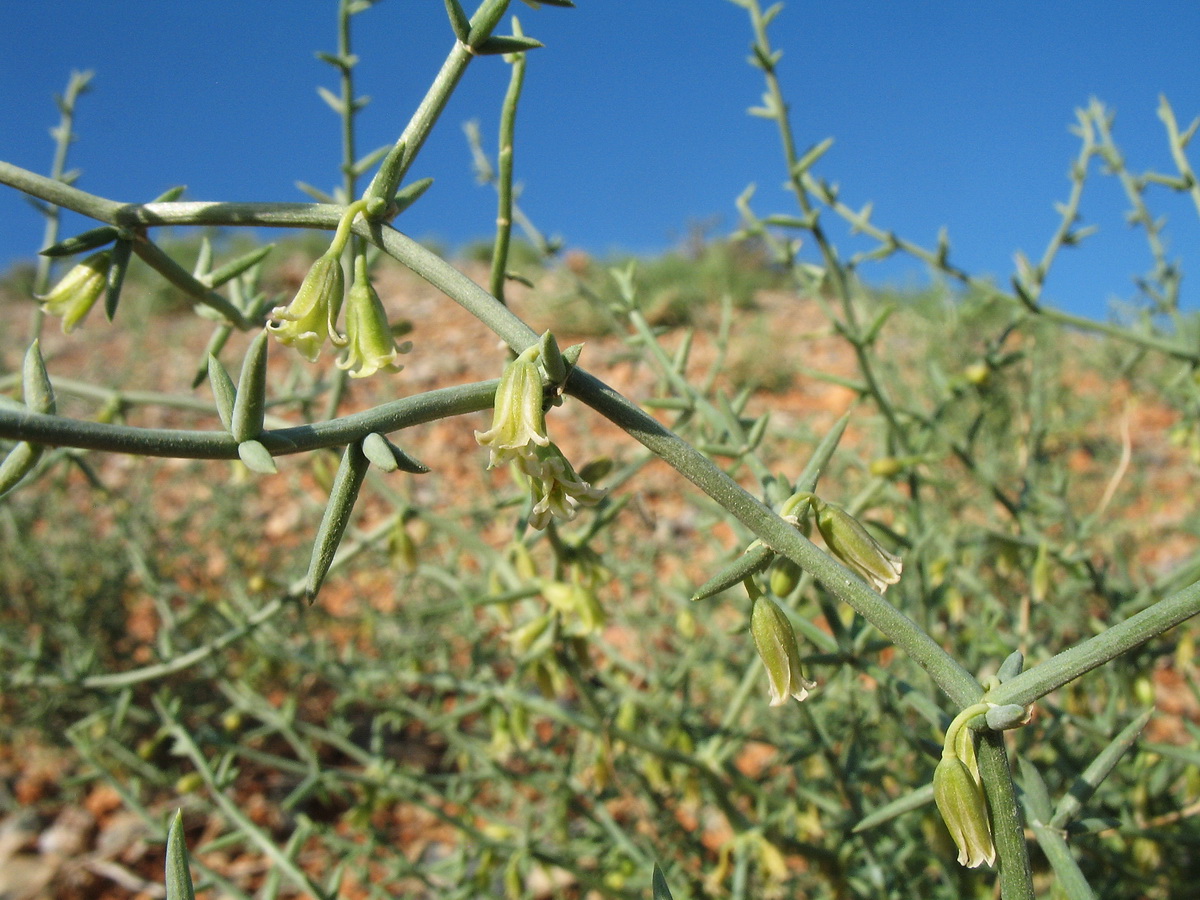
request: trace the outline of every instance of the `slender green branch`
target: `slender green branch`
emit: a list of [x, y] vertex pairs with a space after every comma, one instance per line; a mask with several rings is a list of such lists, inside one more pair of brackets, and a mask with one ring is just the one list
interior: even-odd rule
[[343, 185], [347, 202], [356, 196], [356, 142], [355, 115], [365, 101], [355, 97], [353, 72], [355, 61], [351, 47], [351, 25], [355, 4], [352, 0], [340, 0], [338, 12], [338, 53], [341, 90], [342, 157]]
[[[228, 432], [140, 428], [87, 421], [0, 408], [0, 437], [40, 444], [142, 455], [199, 459], [238, 459], [237, 443]], [[390, 402], [366, 411], [323, 422], [265, 431], [257, 439], [274, 455], [293, 454], [326, 447], [334, 447], [360, 440], [372, 432], [385, 433], [446, 417], [483, 410], [491, 407], [498, 379], [436, 390]]]
[[987, 699], [999, 705], [1012, 704], [1026, 706], [1093, 669], [1179, 624], [1200, 612], [1200, 583], [1195, 583], [1167, 597], [1128, 619], [1026, 671], [991, 691]]
[[[185, 670], [213, 656], [273, 619], [292, 602], [297, 602], [304, 596], [305, 578], [292, 581], [284, 593], [259, 608], [242, 623], [235, 626], [205, 644], [161, 662], [125, 671], [88, 676], [76, 682], [69, 682], [85, 689], [117, 689], [156, 680]], [[344, 542], [331, 566], [331, 571], [344, 565], [387, 538], [394, 528], [398, 517], [393, 515], [357, 540]], [[15, 686], [34, 684], [45, 686], [62, 686], [68, 683], [67, 679], [55, 675], [29, 676], [17, 671], [8, 682]]]
[[[1168, 315], [1177, 329], [1181, 324], [1178, 307], [1180, 274], [1167, 260], [1164, 239], [1165, 221], [1152, 215], [1145, 201], [1146, 179], [1135, 176], [1130, 172], [1112, 134], [1113, 115], [1094, 97], [1086, 111], [1100, 137], [1097, 153], [1108, 163], [1110, 173], [1118, 179], [1131, 205], [1125, 221], [1143, 228], [1154, 265], [1149, 275], [1139, 280], [1139, 287], [1155, 302], [1156, 312]], [[1152, 289], [1151, 282], [1159, 286]]]
[[385, 252], [442, 292], [469, 312], [503, 340], [513, 350], [518, 353], [538, 342], [539, 335], [485, 290], [436, 254], [393, 228], [360, 221], [354, 225], [355, 232], [370, 239]]
[[[425, 96], [395, 144], [397, 146], [404, 144], [404, 157], [393, 176], [398, 185], [407, 173], [474, 56], [465, 44], [456, 42]], [[375, 185], [374, 179], [366, 190], [365, 195], [370, 195]]]
[[1180, 133], [1174, 113], [1165, 96], [1160, 95], [1158, 113], [1167, 130], [1169, 148], [1178, 171], [1199, 215], [1200, 213], [1200, 182], [1197, 178], [1186, 155], [1186, 144], [1194, 132], [1195, 125], [1190, 127], [1187, 139]]
[[117, 224], [117, 215], [123, 204], [101, 198], [73, 187], [61, 181], [32, 172], [0, 160], [0, 183], [6, 184], [34, 197], [55, 205], [64, 207], [112, 224]]
[[776, 122], [789, 175], [788, 183], [802, 212], [812, 219], [809, 228], [825, 263], [828, 274], [833, 282], [835, 296], [848, 300], [849, 292], [844, 270], [833, 246], [815, 214], [802, 171], [797, 171], [798, 156], [787, 103], [775, 69], [778, 57], [771, 49], [767, 33], [768, 17], [762, 12], [759, 2], [755, 1], [747, 5], [755, 38], [755, 57], [758, 67], [763, 71], [770, 105], [771, 118]]
[[[178, 655], [162, 662], [132, 670], [89, 676], [78, 681], [79, 686], [86, 689], [116, 689], [155, 680], [187, 669], [218, 653], [226, 647], [236, 642], [276, 615], [286, 606], [285, 598], [276, 598], [259, 609], [244, 623], [232, 628], [211, 641], [192, 650]], [[31, 683], [49, 686], [62, 686], [67, 683], [66, 679], [54, 676], [41, 676], [27, 677], [18, 671], [9, 680], [10, 684], [17, 687]]]
[[1058, 879], [1058, 889], [1066, 900], [1095, 900], [1096, 896], [1074, 857], [1062, 830], [1056, 829], [1035, 821], [1030, 826], [1043, 852], [1050, 863]]
[[[726, 428], [732, 431], [741, 427], [739, 422], [731, 421], [714, 406], [676, 370], [659, 342], [658, 337], [639, 309], [634, 308], [629, 311], [627, 318], [661, 375], [669, 384], [678, 397], [700, 412], [713, 426]], [[765, 483], [771, 474], [765, 464], [752, 453], [746, 453], [742, 457], [753, 474], [761, 483]], [[745, 436], [737, 434], [735, 441]]]
[[763, 12], [757, 0], [747, 4], [755, 37], [753, 61], [763, 72], [767, 86], [766, 109], [777, 125], [783, 149], [784, 161], [788, 171], [788, 183], [802, 212], [825, 265], [826, 274], [842, 307], [845, 323], [834, 323], [853, 349], [857, 364], [869, 393], [887, 422], [890, 435], [906, 453], [911, 452], [907, 432], [897, 420], [895, 407], [879, 379], [860, 328], [847, 270], [822, 225], [809, 193], [808, 173], [797, 153], [788, 107], [776, 71], [779, 55], [772, 51], [767, 34], [767, 26], [773, 14]]
[[504, 290], [507, 274], [507, 268], [513, 221], [513, 198], [514, 142], [516, 115], [524, 79], [526, 60], [525, 52], [512, 55], [510, 83], [502, 106], [500, 126], [500, 138], [497, 160], [498, 172], [497, 179], [498, 205], [496, 231], [489, 285], [492, 295], [501, 302], [505, 302]]
[[[1020, 302], [1016, 296], [999, 289], [990, 281], [976, 277], [942, 259], [938, 253], [902, 238], [873, 224], [858, 212], [830, 195], [822, 200], [859, 231], [882, 242], [889, 242], [899, 250], [930, 265], [961, 284], [985, 294], [1001, 297], [1015, 304]], [[1200, 353], [1171, 340], [1133, 330], [1114, 324], [1073, 315], [1051, 307], [1039, 305], [1035, 314], [1046, 320], [1084, 331], [1102, 334], [1124, 342], [1160, 352], [1185, 362], [1200, 364]]]
[[993, 836], [999, 863], [999, 883], [1003, 900], [1033, 900], [1034, 896], [1030, 863], [1016, 792], [1001, 732], [985, 731], [981, 736], [977, 753], [977, 759], [990, 813]]
[[293, 202], [241, 203], [202, 201], [155, 202], [142, 204], [123, 203], [106, 199], [0, 160], [0, 182], [33, 197], [115, 226], [130, 228], [150, 226], [248, 226], [319, 229], [331, 230], [336, 228], [345, 207], [339, 204]]
[[134, 252], [145, 262], [157, 271], [169, 282], [200, 303], [218, 312], [238, 328], [248, 329], [254, 324], [247, 320], [244, 313], [223, 296], [210, 289], [181, 267], [176, 262], [153, 243], [145, 240], [136, 240], [132, 245]]
[[1062, 247], [1070, 240], [1079, 217], [1079, 211], [1086, 181], [1089, 162], [1095, 151], [1095, 147], [1091, 129], [1083, 129], [1081, 147], [1071, 171], [1072, 188], [1066, 204], [1062, 207], [1059, 225], [1049, 241], [1037, 268], [1039, 279], [1036, 287], [1037, 293], [1033, 298], [1035, 303], [1039, 297], [1044, 280]]

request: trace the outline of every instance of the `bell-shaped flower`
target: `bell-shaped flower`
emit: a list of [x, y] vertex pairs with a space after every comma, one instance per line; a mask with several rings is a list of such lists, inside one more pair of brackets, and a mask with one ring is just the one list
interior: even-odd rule
[[316, 361], [327, 338], [340, 347], [346, 343], [336, 330], [336, 323], [342, 305], [345, 279], [340, 256], [330, 251], [318, 258], [311, 267], [293, 300], [287, 307], [278, 307], [273, 310], [267, 328], [285, 345], [293, 346], [310, 362]]
[[45, 312], [62, 318], [62, 330], [64, 334], [70, 333], [86, 315], [105, 291], [109, 272], [113, 258], [112, 250], [106, 250], [91, 255], [72, 267], [48, 293], [38, 297]]
[[411, 341], [397, 347], [382, 303], [367, 274], [365, 255], [357, 255], [354, 262], [354, 278], [346, 299], [346, 333], [347, 349], [344, 357], [336, 364], [341, 368], [350, 370], [351, 377], [360, 378], [369, 376], [380, 370], [398, 372], [404, 367], [396, 362], [397, 358], [411, 349]]
[[492, 428], [485, 432], [475, 432], [475, 438], [480, 445], [491, 449], [489, 469], [510, 461], [532, 456], [536, 447], [545, 448], [550, 445], [546, 430], [541, 376], [535, 361], [539, 351], [535, 344], [506, 365], [495, 394]]
[[902, 569], [902, 559], [883, 548], [870, 534], [862, 524], [845, 510], [834, 504], [818, 501], [817, 514], [817, 526], [830, 552], [880, 593], [884, 592], [888, 586], [899, 581]]
[[759, 595], [754, 602], [751, 614], [751, 632], [759, 654], [767, 671], [770, 691], [770, 706], [784, 705], [790, 697], [802, 702], [817, 684], [805, 677], [800, 660], [800, 654], [793, 626], [781, 608], [767, 596]]
[[606, 496], [607, 490], [594, 487], [582, 479], [575, 471], [570, 463], [554, 443], [547, 441], [546, 446], [535, 445], [532, 455], [518, 458], [518, 466], [529, 476], [533, 505], [528, 524], [537, 529], [544, 529], [554, 517], [568, 522], [573, 519], [581, 506], [594, 506]]
[[994, 864], [996, 855], [983, 791], [963, 761], [956, 756], [943, 755], [936, 768], [933, 779], [934, 798], [938, 809], [959, 851], [957, 859], [961, 865], [974, 869], [984, 863]]

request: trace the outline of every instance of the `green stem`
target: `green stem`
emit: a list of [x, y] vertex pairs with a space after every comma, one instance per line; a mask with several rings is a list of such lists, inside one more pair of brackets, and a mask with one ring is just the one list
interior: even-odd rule
[[860, 329], [847, 271], [821, 224], [809, 194], [805, 171], [797, 167], [800, 162], [787, 105], [775, 68], [774, 59], [767, 34], [767, 20], [757, 0], [749, 6], [756, 47], [762, 52], [757, 54], [765, 79], [782, 145], [785, 164], [789, 174], [789, 185], [803, 214], [810, 221], [807, 229], [812, 235], [821, 255], [835, 295], [841, 302], [845, 323], [837, 328], [851, 346], [869, 394], [887, 422], [889, 433], [906, 454], [911, 452], [907, 432], [898, 422], [895, 408], [879, 380]]
[[1095, 149], [1091, 130], [1084, 129], [1083, 133], [1082, 146], [1071, 171], [1072, 188], [1067, 203], [1061, 208], [1060, 223], [1050, 240], [1037, 267], [1039, 275], [1037, 284], [1032, 286], [1034, 292], [1032, 298], [1035, 303], [1039, 300], [1045, 279], [1058, 254], [1079, 217], [1079, 211], [1087, 176], [1088, 165]]
[[999, 864], [999, 883], [1003, 900], [1034, 900], [1031, 867], [1020, 812], [1020, 807], [1010, 769], [1002, 732], [983, 731], [977, 751], [977, 761], [989, 809], [994, 843]]
[[[79, 687], [91, 690], [125, 688], [129, 686], [159, 679], [191, 667], [213, 656], [252, 632], [260, 625], [277, 615], [287, 605], [284, 598], [276, 598], [257, 611], [245, 623], [232, 628], [213, 640], [190, 651], [176, 655], [166, 661], [131, 670], [88, 676], [78, 682]], [[45, 686], [62, 687], [67, 680], [54, 676], [28, 676], [18, 672], [11, 679], [10, 684], [17, 687], [32, 683]]]
[[516, 113], [524, 78], [527, 54], [519, 53], [513, 56], [511, 77], [501, 111], [500, 138], [497, 161], [498, 169], [498, 201], [497, 226], [489, 285], [492, 295], [501, 302], [505, 303], [504, 290], [512, 229], [513, 208], [514, 141]]
[[[632, 308], [626, 317], [656, 365], [660, 374], [679, 398], [685, 401], [716, 428], [728, 431], [734, 443], [745, 442], [746, 435], [737, 417], [725, 415], [706, 399], [702, 392], [691, 385], [675, 366], [664, 350], [655, 331], [638, 308]], [[755, 454], [747, 452], [740, 457], [760, 483], [766, 483], [771, 476], [770, 471]]]
[[116, 217], [124, 205], [97, 197], [60, 181], [21, 168], [0, 160], [0, 182], [57, 206], [62, 206], [103, 221], [116, 224]]
[[[140, 428], [87, 421], [0, 408], [0, 437], [53, 446], [63, 446], [139, 455], [200, 459], [233, 459], [238, 457], [236, 441], [227, 432]], [[265, 431], [257, 438], [274, 455], [292, 454], [359, 441], [372, 432], [384, 434], [425, 422], [486, 409], [492, 405], [498, 379], [436, 390], [390, 402], [366, 411], [323, 422]]]
[[1200, 612], [1200, 581], [1159, 601], [1147, 609], [1087, 640], [1022, 673], [989, 693], [989, 699], [998, 705], [1013, 704], [1027, 706], [1059, 687], [1104, 664], [1125, 652], [1164, 632]]
[[157, 271], [170, 283], [198, 302], [215, 310], [237, 327], [244, 330], [251, 328], [253, 324], [245, 316], [243, 312], [223, 296], [210, 289], [181, 267], [176, 262], [153, 243], [146, 240], [135, 240], [132, 245], [134, 252], [145, 262]]
[[353, 222], [356, 217], [366, 209], [367, 203], [366, 199], [359, 199], [349, 204], [342, 210], [335, 233], [326, 255], [335, 256], [341, 256], [349, 239]]
[[356, 160], [355, 127], [355, 116], [359, 107], [354, 91], [351, 39], [351, 22], [354, 4], [353, 0], [340, 0], [338, 11], [338, 57], [343, 63], [338, 67], [340, 75], [342, 110], [342, 169], [344, 177], [343, 187], [347, 201], [356, 196], [355, 164]]
[[1073, 855], [1062, 830], [1056, 829], [1034, 820], [1030, 826], [1042, 850], [1058, 878], [1058, 888], [1066, 900], [1095, 900], [1096, 896]]
[[[464, 44], [456, 42], [425, 96], [395, 144], [405, 146], [404, 157], [394, 178], [398, 184], [409, 169], [474, 56]], [[371, 196], [375, 187], [374, 178], [363, 196]]]
[[[999, 290], [991, 281], [975, 277], [948, 262], [937, 253], [880, 228], [834, 197], [822, 194], [819, 185], [806, 174], [806, 182], [829, 207], [857, 230], [881, 242], [890, 244], [897, 250], [922, 261], [963, 285], [984, 295], [1001, 297], [1015, 305], [1021, 302], [1015, 295]], [[1038, 304], [1035, 314], [1043, 319], [1088, 332], [1101, 334], [1124, 342], [1156, 351], [1185, 362], [1200, 364], [1200, 353], [1176, 342], [1136, 331], [1117, 325], [1076, 316], [1051, 307]]]
[[1185, 151], [1186, 145], [1179, 130], [1175, 115], [1165, 96], [1160, 95], [1158, 113], [1167, 130], [1169, 148], [1178, 171], [1198, 213], [1200, 213], [1200, 182], [1193, 171]]

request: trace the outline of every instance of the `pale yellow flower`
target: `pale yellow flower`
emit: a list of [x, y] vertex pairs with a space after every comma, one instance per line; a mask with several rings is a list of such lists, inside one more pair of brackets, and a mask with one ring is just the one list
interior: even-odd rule
[[340, 347], [346, 343], [336, 330], [336, 322], [342, 305], [345, 278], [339, 254], [329, 252], [318, 258], [311, 267], [292, 302], [286, 307], [278, 307], [273, 310], [267, 328], [283, 344], [295, 347], [309, 362], [315, 362], [327, 338]]
[[768, 673], [771, 707], [785, 704], [790, 697], [802, 702], [817, 684], [805, 677], [801, 664], [799, 650], [793, 627], [784, 612], [775, 602], [765, 595], [759, 595], [754, 601], [751, 616], [751, 632], [760, 656]]
[[354, 279], [346, 300], [346, 355], [336, 364], [341, 368], [351, 370], [351, 377], [360, 378], [369, 376], [378, 371], [398, 372], [404, 367], [396, 362], [399, 356], [412, 348], [410, 341], [397, 347], [382, 303], [369, 278], [365, 256], [355, 256]]
[[902, 562], [900, 558], [883, 548], [870, 534], [862, 524], [845, 510], [834, 504], [818, 501], [817, 510], [817, 526], [830, 552], [861, 577], [877, 591], [883, 593], [888, 586], [899, 581], [902, 570]]
[[485, 432], [474, 432], [477, 442], [491, 450], [489, 468], [493, 468], [515, 459], [532, 456], [534, 447], [547, 447], [550, 443], [546, 430], [541, 376], [535, 361], [538, 354], [538, 347], [534, 345], [506, 365], [495, 394], [492, 428]]
[[64, 334], [71, 332], [88, 313], [105, 290], [113, 257], [112, 250], [105, 250], [92, 255], [72, 267], [48, 293], [39, 297], [44, 311], [51, 315], [62, 317], [62, 330]]
[[522, 456], [518, 461], [520, 468], [529, 476], [532, 496], [534, 501], [529, 520], [531, 527], [543, 530], [554, 517], [567, 522], [573, 520], [580, 507], [597, 505], [606, 495], [607, 490], [594, 487], [581, 479], [556, 445], [548, 441], [546, 446], [535, 446], [531, 455]]

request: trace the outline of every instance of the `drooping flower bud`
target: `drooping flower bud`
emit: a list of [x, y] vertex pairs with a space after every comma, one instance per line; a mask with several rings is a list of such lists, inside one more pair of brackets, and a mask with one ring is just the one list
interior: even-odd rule
[[984, 795], [981, 788], [962, 761], [954, 756], [943, 756], [936, 767], [933, 780], [934, 798], [938, 809], [959, 851], [957, 860], [962, 865], [973, 869], [984, 863], [991, 865], [995, 862], [995, 852]]
[[845, 510], [835, 504], [819, 501], [817, 516], [817, 526], [830, 552], [878, 591], [882, 593], [890, 585], [899, 581], [902, 569], [902, 559], [883, 548], [870, 534], [862, 524]]
[[337, 364], [339, 368], [351, 370], [351, 377], [360, 378], [367, 377], [382, 369], [391, 372], [398, 372], [404, 367], [396, 363], [396, 359], [411, 348], [411, 342], [397, 347], [382, 303], [369, 278], [365, 255], [356, 255], [354, 263], [354, 278], [346, 300], [346, 328], [347, 350], [345, 355]]
[[775, 602], [765, 595], [760, 595], [755, 599], [751, 614], [751, 632], [760, 656], [768, 673], [770, 689], [770, 706], [784, 705], [790, 697], [802, 702], [817, 685], [805, 677], [800, 662], [800, 654], [793, 627], [787, 617]]
[[336, 331], [336, 322], [342, 305], [345, 278], [339, 254], [335, 254], [331, 251], [318, 258], [311, 267], [292, 302], [286, 307], [277, 307], [272, 312], [272, 321], [266, 326], [284, 345], [294, 346], [310, 362], [315, 362], [327, 338], [340, 347], [346, 342]]
[[109, 269], [113, 258], [111, 249], [92, 254], [76, 265], [46, 294], [38, 297], [45, 312], [51, 315], [62, 317], [62, 330], [64, 334], [69, 334], [87, 314], [106, 289]]
[[550, 443], [546, 431], [541, 377], [535, 362], [539, 351], [535, 344], [506, 365], [496, 391], [492, 428], [485, 432], [475, 432], [476, 442], [491, 449], [489, 468], [494, 468], [513, 459], [532, 456], [534, 447], [547, 447]]

